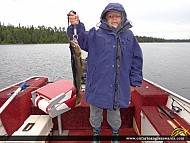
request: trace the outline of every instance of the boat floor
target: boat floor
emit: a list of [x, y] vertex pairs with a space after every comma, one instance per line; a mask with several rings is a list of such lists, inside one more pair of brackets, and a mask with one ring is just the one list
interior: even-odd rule
[[[81, 92], [82, 98], [83, 99], [80, 105], [80, 106], [61, 115], [62, 121], [62, 130], [63, 128], [62, 135], [65, 136], [70, 137], [69, 140], [65, 141], [50, 141], [50, 143], [59, 143], [63, 142], [74, 143], [81, 142], [85, 143], [89, 143], [91, 142], [88, 138], [88, 137], [92, 138], [93, 136], [93, 132], [89, 122], [90, 111], [89, 104], [84, 101], [83, 92]], [[133, 118], [135, 114], [135, 107], [133, 103], [131, 103], [128, 109], [121, 109], [121, 113], [122, 123], [119, 134], [122, 138], [124, 137], [131, 136], [138, 136], [133, 127]], [[111, 129], [108, 123], [107, 124], [106, 110], [104, 110], [103, 113], [103, 120], [100, 135], [103, 139], [101, 142], [103, 143], [107, 143], [111, 142], [108, 140], [107, 142], [107, 138], [111, 140]], [[57, 118], [53, 118], [54, 126], [53, 131], [53, 135], [58, 135], [58, 129]], [[32, 111], [33, 114], [43, 114], [43, 112], [38, 108], [33, 106]], [[71, 136], [78, 137], [79, 137], [79, 140], [82, 140], [84, 136], [84, 140], [82, 141], [73, 140]], [[127, 141], [127, 142], [139, 143], [141, 142], [139, 141]], [[126, 141], [123, 141], [124, 139], [122, 139], [121, 143], [126, 142]], [[61, 136], [60, 139], [61, 140]]]
[[[85, 137], [92, 137], [93, 133], [92, 134], [92, 130], [70, 130], [67, 132], [69, 132], [68, 134], [70, 137], [75, 136], [73, 137], [78, 137], [80, 138], [81, 136], [85, 138], [86, 141], [54, 141], [50, 141], [50, 143], [60, 143], [64, 142], [73, 143], [79, 143], [77, 142], [82, 143], [80, 142], [85, 143], [89, 143], [92, 141], [87, 141], [89, 139]], [[137, 135], [134, 129], [132, 128], [121, 128], [120, 131], [120, 136], [124, 137], [125, 135], [125, 137], [130, 136], [137, 136]], [[102, 129], [100, 135], [100, 137], [103, 137], [103, 141], [102, 139], [101, 143], [110, 143], [110, 141], [106, 139], [110, 139], [111, 137], [111, 130], [109, 129]], [[125, 142], [130, 143], [140, 143], [140, 141], [127, 141], [123, 140], [119, 142], [123, 143]]]

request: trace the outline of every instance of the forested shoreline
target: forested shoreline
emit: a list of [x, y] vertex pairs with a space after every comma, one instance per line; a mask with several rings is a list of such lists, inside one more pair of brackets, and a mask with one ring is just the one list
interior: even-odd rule
[[20, 24], [16, 27], [12, 25], [4, 26], [6, 25], [1, 25], [1, 22], [0, 25], [0, 44], [36, 44], [61, 43], [68, 43], [69, 40], [66, 34], [65, 29], [64, 27], [59, 27], [58, 29], [55, 25], [54, 28], [50, 27], [45, 27], [44, 25], [36, 27], [30, 26], [24, 27], [26, 26], [20, 26]]
[[[44, 25], [36, 27], [30, 26], [20, 26], [20, 24], [16, 27], [12, 25], [8, 25], [6, 26], [0, 22], [0, 44], [41, 44], [60, 43], [68, 43], [69, 41], [69, 39], [67, 35], [64, 27], [58, 27], [58, 29], [55, 25], [54, 28], [50, 27], [45, 27]], [[141, 43], [146, 42], [190, 42], [190, 39], [182, 39], [184, 40], [178, 39], [173, 39], [167, 40], [163, 38], [158, 38], [142, 36], [136, 36], [137, 40]]]

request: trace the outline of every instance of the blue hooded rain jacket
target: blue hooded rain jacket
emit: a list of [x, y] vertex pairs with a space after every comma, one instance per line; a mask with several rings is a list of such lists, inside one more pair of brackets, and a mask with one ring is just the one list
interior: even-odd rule
[[[129, 105], [131, 97], [130, 92], [130, 86], [140, 86], [143, 80], [142, 73], [143, 58], [141, 49], [135, 37], [130, 29], [131, 25], [129, 21], [127, 21], [127, 16], [123, 6], [117, 3], [109, 3], [103, 11], [101, 15], [101, 24], [99, 29], [92, 28], [88, 31], [85, 31], [84, 23], [80, 22], [77, 26], [78, 40], [80, 46], [84, 51], [88, 52], [87, 65], [87, 75], [85, 93], [85, 101], [97, 107], [110, 110], [122, 108], [127, 108]], [[105, 19], [106, 13], [112, 10], [118, 11], [122, 13], [122, 21], [117, 29], [109, 26]], [[121, 47], [120, 66], [119, 72], [116, 74], [117, 69], [118, 65], [116, 60], [118, 47]], [[67, 30], [68, 35], [72, 40], [74, 26], [70, 25]]]

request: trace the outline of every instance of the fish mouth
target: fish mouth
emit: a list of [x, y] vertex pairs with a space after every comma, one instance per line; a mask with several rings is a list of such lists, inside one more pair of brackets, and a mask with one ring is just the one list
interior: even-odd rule
[[76, 47], [76, 45], [75, 41], [70, 41], [70, 43], [72, 47]]
[[75, 39], [74, 39], [70, 41], [71, 46], [76, 47], [78, 46], [78, 41]]

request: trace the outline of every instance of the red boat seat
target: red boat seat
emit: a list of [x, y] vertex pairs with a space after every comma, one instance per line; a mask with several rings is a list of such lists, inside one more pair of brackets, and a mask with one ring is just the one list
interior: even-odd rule
[[76, 107], [76, 91], [72, 81], [68, 80], [58, 80], [58, 81], [51, 83], [50, 83], [43, 87], [33, 92], [32, 93], [32, 98], [33, 104], [43, 111], [50, 115], [52, 118], [57, 116], [63, 113], [68, 111], [73, 108]]

